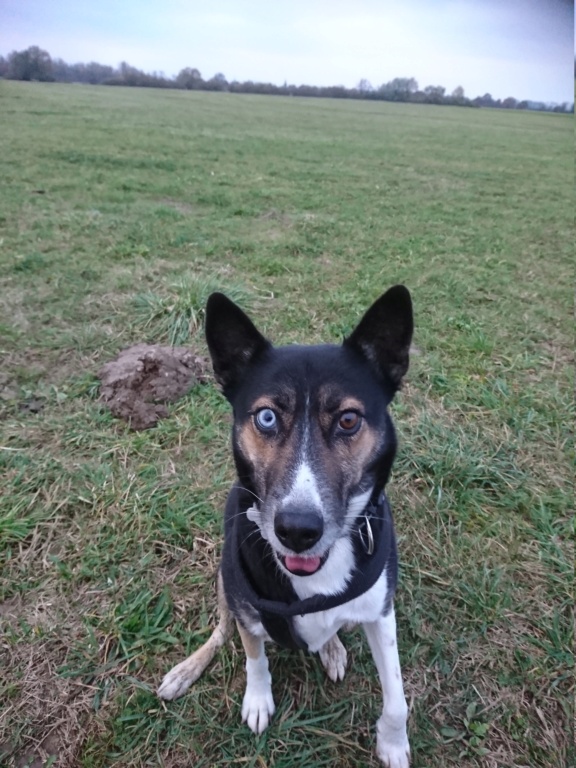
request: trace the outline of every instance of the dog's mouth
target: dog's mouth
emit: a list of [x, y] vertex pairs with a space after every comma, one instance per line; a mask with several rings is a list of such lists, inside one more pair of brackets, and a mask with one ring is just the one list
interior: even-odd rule
[[307, 557], [296, 555], [292, 555], [280, 556], [280, 559], [285, 568], [294, 575], [301, 576], [306, 576], [311, 575], [319, 571], [326, 561], [329, 553], [326, 553], [323, 557], [317, 556]]

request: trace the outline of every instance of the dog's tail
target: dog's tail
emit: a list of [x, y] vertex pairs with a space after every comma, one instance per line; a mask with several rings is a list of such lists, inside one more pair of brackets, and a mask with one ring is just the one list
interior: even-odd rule
[[220, 647], [231, 637], [233, 624], [232, 617], [225, 598], [221, 574], [218, 573], [218, 593], [219, 623], [206, 643], [188, 658], [170, 670], [165, 676], [157, 692], [159, 697], [166, 700], [173, 700], [182, 695], [203, 673]]

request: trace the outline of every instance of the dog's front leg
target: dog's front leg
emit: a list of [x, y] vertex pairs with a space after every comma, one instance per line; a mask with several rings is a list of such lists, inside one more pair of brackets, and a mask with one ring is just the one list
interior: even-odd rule
[[242, 719], [255, 734], [260, 734], [266, 729], [275, 710], [271, 686], [271, 677], [265, 652], [263, 638], [254, 635], [237, 622], [238, 628], [246, 655], [246, 688], [242, 708]]
[[205, 644], [185, 660], [170, 670], [165, 676], [158, 690], [159, 697], [166, 700], [172, 700], [180, 696], [199, 678], [213, 658], [217, 650], [229, 639], [232, 629], [232, 619], [224, 592], [222, 576], [218, 573], [217, 588], [219, 612], [219, 624]]
[[382, 685], [383, 705], [382, 714], [377, 723], [377, 754], [381, 761], [390, 768], [408, 768], [410, 760], [406, 724], [408, 711], [403, 689], [396, 635], [396, 623], [393, 607], [388, 614], [371, 623], [363, 624]]

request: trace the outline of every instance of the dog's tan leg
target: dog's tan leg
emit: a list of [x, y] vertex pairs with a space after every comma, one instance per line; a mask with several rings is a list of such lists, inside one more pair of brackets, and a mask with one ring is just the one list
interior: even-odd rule
[[410, 752], [406, 725], [408, 711], [403, 688], [397, 644], [395, 615], [393, 607], [390, 612], [373, 623], [367, 623], [363, 625], [378, 671], [382, 686], [383, 700], [383, 711], [377, 723], [377, 755], [387, 768], [408, 768], [410, 760]]
[[213, 658], [217, 650], [229, 639], [232, 629], [232, 618], [226, 600], [223, 587], [221, 574], [219, 572], [217, 586], [219, 614], [219, 621], [218, 625], [207, 642], [193, 654], [166, 674], [157, 692], [160, 698], [172, 700], [182, 695], [202, 674]]
[[238, 628], [246, 655], [246, 688], [242, 708], [242, 719], [255, 734], [260, 734], [266, 729], [275, 710], [271, 686], [271, 677], [265, 652], [263, 638], [253, 635], [237, 621]]
[[344, 679], [347, 663], [347, 651], [336, 633], [332, 638], [325, 643], [319, 650], [319, 655], [328, 677], [334, 682]]

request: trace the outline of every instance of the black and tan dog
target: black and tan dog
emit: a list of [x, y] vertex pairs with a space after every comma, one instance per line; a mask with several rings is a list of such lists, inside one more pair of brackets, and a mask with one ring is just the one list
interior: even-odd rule
[[377, 754], [389, 768], [406, 768], [410, 762], [406, 725], [407, 714], [398, 655], [393, 600], [397, 579], [397, 558], [392, 516], [384, 492], [396, 450], [395, 432], [387, 409], [407, 369], [413, 325], [410, 294], [404, 286], [395, 286], [378, 298], [343, 345], [273, 347], [240, 309], [223, 294], [212, 294], [206, 308], [206, 335], [216, 377], [234, 410], [233, 449], [239, 479], [229, 495], [225, 515], [225, 539], [218, 583], [220, 623], [206, 644], [165, 676], [158, 693], [164, 699], [176, 699], [196, 680], [230, 634], [233, 617], [236, 621], [246, 654], [247, 681], [241, 717], [256, 734], [265, 730], [275, 709], [264, 642], [271, 639], [285, 646], [317, 652], [331, 680], [343, 679], [348, 656], [336, 633], [345, 625], [362, 623], [379, 673], [383, 690], [383, 710], [377, 724]]

